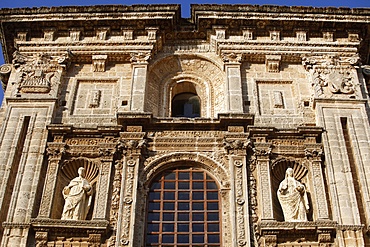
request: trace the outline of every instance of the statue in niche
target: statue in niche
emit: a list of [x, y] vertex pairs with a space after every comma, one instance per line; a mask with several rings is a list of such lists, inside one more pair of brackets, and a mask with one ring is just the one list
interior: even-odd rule
[[78, 170], [79, 176], [71, 180], [69, 184], [65, 187], [62, 192], [65, 202], [63, 210], [61, 220], [85, 220], [89, 210], [91, 204], [92, 198], [92, 186], [85, 177], [85, 170], [82, 166]]
[[305, 186], [293, 177], [293, 168], [287, 168], [284, 180], [280, 184], [277, 193], [277, 195], [283, 211], [285, 221], [290, 222], [298, 222], [307, 221], [307, 214], [309, 210], [309, 204]]

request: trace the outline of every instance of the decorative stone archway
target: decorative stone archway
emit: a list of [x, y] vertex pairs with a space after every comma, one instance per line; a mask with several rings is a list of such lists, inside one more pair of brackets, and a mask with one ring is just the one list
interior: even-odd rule
[[[201, 117], [206, 117], [211, 118], [215, 117], [216, 112], [223, 112], [225, 99], [223, 94], [216, 95], [215, 92], [224, 92], [224, 83], [225, 73], [222, 68], [222, 63], [217, 64], [202, 56], [194, 55], [171, 55], [152, 62], [149, 67], [146, 94], [145, 111], [152, 112], [155, 117], [166, 117], [170, 116], [170, 108], [171, 100], [174, 95], [170, 94], [175, 84], [186, 82], [191, 83], [195, 86], [198, 95], [202, 101], [202, 108]], [[215, 57], [216, 60], [220, 58]]]
[[[137, 200], [137, 208], [136, 212], [140, 212], [140, 216], [136, 218], [135, 239], [135, 243], [142, 247], [144, 241], [142, 238], [144, 231], [143, 222], [145, 222], [147, 194], [149, 189], [148, 187], [157, 175], [167, 170], [182, 166], [193, 167], [201, 169], [212, 175], [220, 189], [220, 206], [222, 218], [220, 219], [222, 227], [221, 232], [229, 232], [228, 229], [230, 229], [232, 223], [231, 219], [232, 215], [230, 204], [231, 188], [229, 181], [230, 181], [230, 173], [225, 169], [225, 165], [218, 162], [204, 155], [190, 152], [174, 152], [150, 158], [148, 161], [144, 163], [144, 169], [140, 172], [139, 177], [140, 183]], [[230, 246], [232, 241], [232, 234], [226, 234], [222, 240], [222, 246]]]

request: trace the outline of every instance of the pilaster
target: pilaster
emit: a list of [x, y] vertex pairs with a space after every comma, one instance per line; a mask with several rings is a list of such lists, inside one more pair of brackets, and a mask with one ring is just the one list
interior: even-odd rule
[[132, 84], [131, 99], [130, 110], [138, 112], [144, 112], [145, 99], [147, 79], [148, 60], [150, 59], [150, 53], [141, 52], [137, 53], [131, 53], [132, 73]]
[[51, 213], [53, 201], [54, 195], [55, 197], [57, 179], [61, 160], [65, 151], [65, 143], [59, 142], [52, 142], [48, 143], [46, 151], [48, 155], [48, 162], [47, 173], [44, 186], [43, 195], [41, 200], [39, 212], [38, 217], [43, 218], [51, 218]]
[[232, 220], [234, 231], [232, 232], [235, 246], [250, 246], [249, 209], [249, 202], [248, 200], [249, 196], [247, 182], [248, 181], [246, 165], [246, 150], [249, 142], [245, 133], [241, 132], [244, 128], [233, 126], [228, 127], [229, 132], [225, 136], [223, 143], [227, 153], [230, 168], [232, 176], [232, 200], [231, 206], [233, 211], [235, 214]]
[[141, 131], [141, 127], [137, 126], [131, 126], [127, 128], [132, 132], [124, 132], [120, 134], [120, 143], [118, 147], [121, 151], [122, 155], [122, 175], [118, 216], [116, 241], [116, 246], [136, 246], [133, 241], [134, 237], [133, 225], [135, 221], [136, 214], [134, 213], [137, 204], [138, 170], [143, 159], [142, 158], [143, 153], [146, 148], [147, 142], [145, 138], [144, 140], [145, 133]]
[[242, 55], [233, 53], [223, 53], [222, 58], [224, 62], [224, 66], [226, 74], [226, 82], [225, 86], [226, 98], [225, 112], [236, 113], [243, 113], [242, 85], [241, 80], [241, 65]]
[[[274, 220], [272, 200], [271, 190], [272, 186], [271, 181], [270, 160], [271, 148], [271, 144], [263, 142], [255, 142], [253, 151], [256, 158], [256, 165], [258, 181], [257, 188], [259, 188], [260, 194], [259, 199], [259, 203], [261, 210], [260, 214], [261, 216], [261, 220]], [[265, 138], [261, 138], [262, 141]]]

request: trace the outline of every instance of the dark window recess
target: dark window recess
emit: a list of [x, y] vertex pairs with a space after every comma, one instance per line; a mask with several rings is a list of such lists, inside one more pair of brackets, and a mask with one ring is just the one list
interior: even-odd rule
[[187, 117], [189, 118], [200, 117], [200, 101], [199, 97], [195, 94], [191, 93], [182, 93], [175, 96], [172, 101], [172, 117]]
[[164, 173], [155, 179], [150, 187], [147, 209], [146, 236], [146, 242], [145, 246], [211, 246], [221, 246], [220, 205], [219, 207], [220, 200], [218, 187], [214, 180], [205, 171], [195, 168], [178, 168]]

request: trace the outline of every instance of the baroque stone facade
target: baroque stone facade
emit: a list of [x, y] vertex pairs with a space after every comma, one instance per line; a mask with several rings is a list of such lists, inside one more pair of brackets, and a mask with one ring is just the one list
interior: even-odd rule
[[[1, 114], [0, 147], [0, 246], [115, 246], [226, 246], [308, 246], [312, 247], [353, 246], [370, 246], [370, 134], [369, 81], [370, 9], [322, 8], [237, 5], [191, 5], [191, 19], [180, 18], [180, 5], [136, 5], [132, 6], [107, 6], [0, 9], [1, 37], [6, 63], [0, 67], [1, 79], [5, 93]], [[278, 194], [289, 186], [289, 181], [294, 181], [304, 194], [305, 210], [302, 217], [286, 220]], [[85, 191], [89, 205], [80, 219], [62, 218], [64, 204], [68, 202], [70, 211], [79, 201], [67, 197], [77, 181], [84, 181], [80, 191]], [[288, 169], [290, 178], [283, 179]]]

